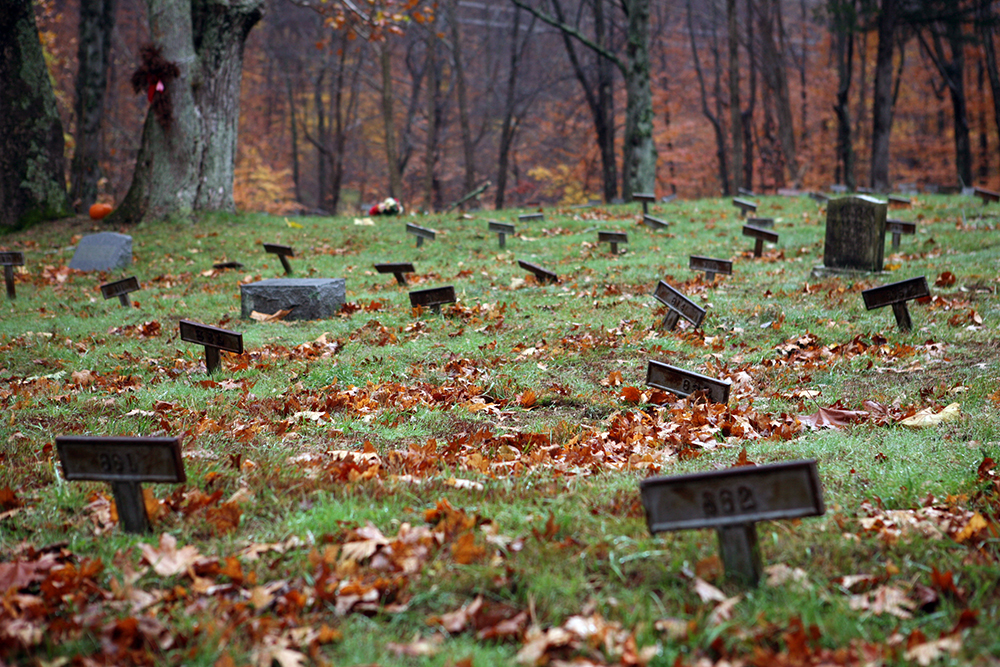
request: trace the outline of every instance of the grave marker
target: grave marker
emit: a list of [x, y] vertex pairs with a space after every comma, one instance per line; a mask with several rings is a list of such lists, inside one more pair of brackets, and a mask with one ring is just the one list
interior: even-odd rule
[[860, 195], [837, 198], [828, 204], [824, 250], [824, 268], [876, 272], [883, 270], [883, 264], [887, 203], [872, 197]]
[[689, 269], [697, 271], [705, 271], [707, 281], [714, 281], [716, 274], [732, 275], [732, 262], [728, 260], [709, 258], [701, 256], [689, 256]]
[[720, 553], [727, 578], [749, 586], [756, 586], [760, 580], [762, 568], [755, 523], [766, 520], [794, 519], [825, 514], [822, 490], [815, 459], [756, 466], [747, 466], [667, 477], [647, 478], [640, 483], [640, 491], [650, 532], [713, 528], [717, 531]]
[[676, 326], [679, 316], [685, 318], [696, 328], [701, 324], [706, 314], [705, 309], [701, 308], [679, 291], [661, 279], [658, 284], [652, 296], [668, 307], [669, 311], [660, 327], [672, 331]]
[[643, 224], [647, 227], [654, 230], [665, 229], [669, 229], [669, 223], [661, 219], [648, 215], [644, 214], [643, 219]]
[[496, 233], [498, 237], [499, 248], [504, 248], [506, 244], [506, 235], [515, 235], [515, 227], [513, 224], [503, 223], [493, 220], [488, 220], [488, 227], [489, 231]]
[[0, 266], [4, 266], [4, 277], [8, 299], [12, 300], [16, 299], [16, 290], [14, 276], [14, 266], [24, 266], [24, 256], [22, 251], [12, 251], [10, 252], [0, 252]]
[[531, 272], [540, 283], [558, 283], [558, 275], [535, 264], [522, 260], [518, 260], [518, 264], [521, 268]]
[[755, 227], [759, 229], [770, 229], [774, 227], [774, 218], [765, 218], [751, 217], [747, 219], [747, 224]]
[[742, 196], [751, 197], [755, 197], [759, 196], [753, 191], [742, 187], [738, 189], [738, 194]]
[[102, 232], [83, 236], [80, 241], [69, 264], [69, 268], [85, 271], [116, 271], [129, 265], [132, 261], [132, 236], [111, 232]]
[[905, 333], [912, 329], [912, 324], [906, 302], [913, 299], [929, 297], [930, 293], [924, 275], [913, 279], [896, 282], [862, 291], [862, 296], [867, 310], [878, 309], [888, 305], [892, 307], [898, 328]]
[[742, 229], [742, 235], [750, 237], [755, 239], [754, 252], [754, 258], [761, 258], [764, 242], [777, 243], [779, 238], [777, 233], [763, 229], [750, 225], [744, 225]]
[[430, 240], [434, 240], [437, 232], [434, 230], [409, 223], [406, 223], [406, 232], [416, 237], [416, 247], [421, 247], [425, 239]]
[[181, 452], [181, 439], [177, 437], [117, 437], [57, 436], [56, 446], [65, 479], [69, 481], [105, 481], [111, 484], [117, 510], [123, 529], [129, 533], [146, 533], [150, 528], [141, 486], [141, 482], [162, 483], [185, 483], [186, 479]]
[[534, 213], [532, 214], [524, 214], [518, 216], [518, 221], [521, 222], [540, 221], [544, 219], [544, 213]]
[[642, 203], [643, 211], [644, 215], [648, 214], [648, 205], [656, 202], [655, 193], [633, 193], [632, 196], [633, 200], [638, 201]]
[[214, 269], [222, 270], [233, 269], [240, 269], [245, 266], [241, 263], [236, 261], [229, 261], [225, 262], [221, 262], [213, 264]]
[[729, 380], [723, 381], [656, 361], [648, 361], [646, 384], [672, 393], [682, 398], [699, 391], [705, 391], [708, 400], [714, 403], [727, 404], [729, 399], [731, 384]]
[[740, 209], [741, 213], [741, 217], [746, 217], [748, 212], [755, 213], [757, 209], [757, 204], [748, 200], [733, 197], [732, 204]]
[[984, 206], [988, 205], [991, 202], [1000, 202], [1000, 193], [983, 188], [975, 187], [973, 191], [975, 196], [979, 197], [982, 201]]
[[832, 184], [829, 188], [830, 191], [836, 194], [846, 194], [848, 191], [848, 187], [843, 184]]
[[373, 266], [379, 274], [389, 273], [393, 274], [398, 284], [406, 286], [407, 282], [404, 274], [416, 272], [412, 263], [378, 263]]
[[454, 302], [456, 301], [454, 287], [450, 285], [442, 287], [411, 291], [409, 295], [411, 307], [430, 307], [434, 313], [439, 314], [441, 305]]
[[910, 198], [899, 195], [888, 195], [888, 205], [893, 208], [906, 208], [910, 207], [912, 203]]
[[610, 243], [611, 254], [618, 255], [618, 244], [628, 244], [627, 233], [606, 231], [598, 231], [598, 243], [603, 243], [605, 242]]
[[346, 281], [342, 278], [274, 278], [241, 285], [240, 289], [241, 305], [241, 318], [248, 319], [254, 311], [270, 314], [283, 310], [292, 310], [286, 317], [287, 320], [315, 320], [335, 317], [346, 301]]
[[889, 218], [886, 222], [886, 232], [892, 234], [892, 250], [898, 250], [900, 245], [901, 234], [912, 235], [916, 234], [916, 224], [912, 222], [906, 222]]
[[210, 375], [216, 371], [220, 364], [220, 350], [225, 350], [238, 354], [242, 354], [243, 350], [242, 334], [227, 330], [182, 319], [179, 323], [180, 336], [182, 340], [204, 346], [205, 350], [205, 359], [207, 371]]
[[117, 296], [122, 307], [131, 307], [131, 303], [128, 294], [139, 290], [140, 286], [135, 275], [127, 278], [117, 281], [100, 285], [100, 289], [103, 297], [106, 300]]
[[819, 203], [824, 204], [829, 202], [830, 198], [826, 195], [822, 193], [810, 191], [808, 195], [811, 199]]
[[277, 255], [284, 269], [286, 275], [291, 275], [293, 271], [290, 264], [286, 258], [295, 256], [292, 247], [286, 245], [272, 244], [265, 243], [263, 245], [265, 252]]

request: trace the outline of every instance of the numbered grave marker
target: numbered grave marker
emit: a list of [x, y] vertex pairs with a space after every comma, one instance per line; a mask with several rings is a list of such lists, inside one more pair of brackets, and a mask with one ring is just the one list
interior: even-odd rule
[[755, 197], [759, 196], [753, 191], [742, 187], [738, 189], [738, 194], [742, 196], [749, 197]]
[[888, 205], [893, 208], [897, 208], [910, 207], [912, 203], [910, 198], [900, 195], [888, 195]]
[[245, 267], [242, 263], [235, 261], [228, 261], [226, 262], [221, 262], [213, 264], [213, 268], [218, 270], [237, 269], [241, 269]]
[[716, 274], [732, 275], [732, 261], [726, 260], [696, 256], [689, 256], [689, 269], [697, 271], [705, 271], [707, 281], [714, 281]]
[[765, 218], [751, 217], [747, 219], [747, 224], [755, 227], [759, 229], [772, 229], [774, 226], [774, 218]]
[[57, 436], [56, 446], [65, 479], [69, 481], [105, 481], [111, 484], [118, 513], [123, 529], [129, 533], [146, 533], [150, 528], [141, 486], [141, 482], [160, 483], [185, 483], [186, 479], [181, 453], [181, 439], [177, 437], [119, 437]]
[[652, 296], [668, 307], [669, 311], [660, 327], [672, 331], [676, 326], [679, 317], [683, 317], [696, 328], [700, 326], [706, 314], [706, 310], [700, 307], [679, 291], [661, 279], [658, 284]]
[[489, 231], [496, 233], [498, 237], [499, 248], [504, 248], [506, 244], [506, 235], [515, 235], [515, 227], [513, 224], [503, 223], [493, 220], [488, 220], [488, 227]]
[[421, 247], [425, 239], [428, 240], [434, 240], [437, 232], [434, 230], [409, 223], [406, 223], [406, 232], [416, 237], [416, 247]]
[[615, 255], [619, 254], [618, 245], [621, 244], [627, 244], [628, 240], [627, 233], [620, 232], [600, 231], [598, 233], [598, 243], [604, 243], [606, 242], [610, 244], [611, 253]]
[[454, 287], [450, 285], [442, 287], [411, 291], [409, 295], [411, 307], [430, 307], [434, 313], [439, 314], [441, 305], [448, 303], [452, 303], [456, 301]]
[[100, 289], [103, 297], [106, 300], [117, 296], [122, 307], [131, 307], [131, 303], [128, 294], [139, 290], [140, 286], [135, 275], [127, 278], [117, 281], [100, 285]]
[[378, 263], [373, 266], [379, 274], [389, 273], [393, 274], [398, 284], [406, 287], [407, 283], [404, 273], [411, 273], [416, 272], [412, 263]]
[[722, 470], [644, 479], [639, 485], [650, 533], [681, 530], [713, 528], [717, 531], [720, 553], [727, 578], [749, 586], [756, 586], [760, 580], [762, 568], [755, 523], [759, 521], [792, 519], [825, 514], [822, 488], [815, 459], [756, 466], [746, 466]]
[[522, 260], [518, 260], [518, 265], [523, 269], [531, 272], [540, 283], [558, 283], [558, 275], [535, 264]]
[[647, 227], [654, 230], [665, 229], [669, 229], [669, 223], [661, 219], [644, 214], [643, 219], [643, 224]]
[[914, 235], [916, 232], [916, 223], [891, 219], [886, 220], [886, 232], [892, 234], [892, 242], [891, 246], [893, 250], [898, 250], [900, 245], [901, 235]]
[[534, 213], [532, 214], [524, 214], [518, 216], [518, 221], [521, 222], [539, 221], [544, 220], [544, 213]]
[[655, 193], [632, 193], [633, 200], [641, 202], [643, 209], [643, 215], [648, 214], [648, 205], [656, 202]]
[[828, 202], [830, 198], [826, 195], [822, 193], [812, 191], [807, 194], [811, 199], [819, 203], [824, 204]]
[[755, 213], [757, 209], [757, 203], [745, 199], [737, 198], [733, 198], [732, 203], [735, 207], [739, 208], [741, 217], [746, 217], [747, 213]]
[[180, 320], [179, 324], [180, 336], [182, 340], [204, 346], [206, 366], [208, 374], [214, 373], [220, 365], [220, 349], [242, 355], [243, 349], [242, 334], [227, 330], [186, 320]]
[[879, 309], [888, 305], [892, 307], [898, 328], [905, 333], [912, 329], [912, 323], [907, 307], [907, 301], [931, 296], [930, 294], [925, 276], [918, 277], [862, 291], [862, 296], [867, 310]]
[[729, 380], [723, 381], [656, 361], [648, 361], [646, 384], [673, 393], [682, 398], [699, 391], [705, 391], [708, 399], [714, 403], [727, 404], [729, 399], [731, 384]]
[[754, 251], [754, 257], [758, 258], [762, 256], [763, 246], [763, 242], [777, 243], [779, 238], [777, 233], [763, 229], [750, 225], [744, 225], [742, 229], [742, 235], [750, 237], [755, 239]]
[[16, 299], [16, 292], [14, 276], [14, 266], [23, 266], [25, 262], [23, 252], [19, 251], [13, 251], [11, 252], [0, 252], [0, 266], [4, 266], [4, 277], [8, 299], [12, 300]]
[[287, 257], [294, 257], [294, 250], [289, 246], [283, 245], [263, 243], [265, 252], [277, 255], [284, 269], [286, 275], [291, 275], [293, 271], [290, 264], [287, 259]]
[[975, 196], [979, 197], [982, 201], [984, 206], [988, 205], [991, 202], [1000, 202], [1000, 193], [983, 188], [975, 187], [973, 191]]

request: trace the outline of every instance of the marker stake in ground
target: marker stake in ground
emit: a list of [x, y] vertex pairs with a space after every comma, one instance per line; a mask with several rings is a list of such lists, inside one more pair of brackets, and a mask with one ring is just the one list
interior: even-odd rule
[[750, 225], [744, 225], [742, 229], [742, 235], [750, 237], [755, 240], [754, 251], [754, 257], [758, 258], [762, 256], [763, 246], [764, 242], [777, 243], [779, 238], [777, 233]]
[[628, 238], [626, 233], [606, 231], [598, 231], [598, 243], [609, 243], [612, 255], [616, 255], [619, 253], [618, 246], [620, 244], [628, 244]]
[[4, 277], [8, 299], [12, 300], [16, 299], [16, 292], [14, 276], [14, 266], [24, 266], [24, 257], [23, 252], [17, 251], [12, 252], [0, 252], [0, 264], [4, 269]]
[[886, 221], [886, 232], [892, 234], [892, 242], [891, 246], [892, 250], [898, 250], [900, 245], [901, 235], [914, 235], [916, 232], [916, 223], [890, 219]]
[[409, 223], [406, 223], [406, 232], [416, 237], [416, 247], [421, 247], [425, 239], [428, 240], [435, 240], [437, 231]]
[[642, 203], [643, 211], [644, 215], [648, 214], [648, 206], [656, 201], [654, 193], [633, 193], [632, 198], [634, 200]]
[[648, 360], [646, 384], [672, 393], [682, 398], [699, 391], [705, 391], [707, 399], [714, 403], [727, 404], [729, 399], [731, 384], [729, 380], [723, 381], [657, 361]]
[[737, 198], [733, 198], [732, 203], [735, 206], [740, 209], [741, 217], [746, 217], [748, 213], [755, 213], [757, 209], [757, 203], [745, 199]]
[[515, 235], [515, 227], [513, 224], [503, 223], [493, 220], [488, 220], [488, 230], [498, 235], [499, 248], [505, 248], [506, 242], [506, 235]]
[[131, 303], [128, 295], [132, 292], [140, 290], [140, 286], [135, 275], [127, 278], [117, 281], [100, 285], [100, 289], [103, 297], [106, 300], [117, 296], [122, 307], [131, 307]]
[[975, 187], [973, 191], [975, 196], [979, 197], [983, 201], [983, 206], [987, 206], [991, 202], [1000, 202], [1000, 192], [998, 192], [982, 188]]
[[518, 265], [523, 269], [531, 272], [539, 283], [558, 283], [558, 275], [535, 264], [522, 260], [518, 260]]
[[660, 327], [670, 331], [676, 327], [679, 317], [683, 317], [696, 328], [701, 325], [706, 313], [704, 309], [698, 306], [683, 294], [661, 279], [658, 284], [652, 296], [668, 307], [669, 311]]
[[689, 256], [689, 269], [697, 271], [704, 271], [709, 282], [714, 281], [716, 274], [732, 275], [732, 262], [727, 260], [697, 256]]
[[291, 275], [293, 272], [290, 264], [286, 258], [295, 256], [292, 247], [286, 245], [272, 244], [265, 243], [263, 244], [265, 252], [277, 255], [284, 269], [286, 275]]
[[892, 307], [898, 328], [903, 333], [909, 332], [912, 328], [912, 323], [907, 307], [907, 301], [931, 296], [924, 275], [913, 279], [901, 281], [862, 291], [862, 296], [867, 310], [878, 309], [888, 305]]
[[180, 320], [179, 325], [180, 336], [182, 340], [204, 346], [206, 367], [209, 375], [213, 374], [218, 368], [220, 364], [220, 350], [225, 350], [238, 354], [242, 354], [243, 350], [242, 334], [227, 330], [186, 320]]
[[408, 285], [405, 277], [405, 273], [411, 273], [416, 272], [412, 263], [378, 263], [373, 266], [379, 274], [389, 273], [393, 274], [398, 284], [404, 286]]
[[531, 214], [524, 214], [518, 216], [518, 221], [521, 222], [540, 221], [544, 219], [544, 213], [533, 213]]
[[420, 306], [425, 308], [430, 307], [435, 314], [440, 314], [441, 305], [448, 303], [452, 303], [456, 301], [454, 287], [450, 285], [442, 287], [411, 291], [409, 295], [411, 307], [415, 307]]
[[648, 215], [643, 215], [643, 224], [647, 227], [654, 230], [665, 229], [669, 229], [669, 223], [661, 219]]

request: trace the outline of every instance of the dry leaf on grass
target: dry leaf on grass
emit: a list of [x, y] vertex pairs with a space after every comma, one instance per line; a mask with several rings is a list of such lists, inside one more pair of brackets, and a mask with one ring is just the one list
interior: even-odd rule
[[284, 320], [292, 311], [291, 307], [290, 309], [281, 309], [272, 314], [261, 313], [257, 311], [251, 311], [250, 318], [258, 322], [263, 323]]
[[172, 576], [187, 571], [201, 556], [195, 546], [189, 546], [178, 549], [176, 538], [164, 532], [160, 537], [159, 544], [159, 550], [148, 544], [140, 544], [140, 548], [143, 554], [143, 560], [150, 564], [159, 576]]
[[939, 412], [935, 413], [933, 408], [928, 407], [905, 419], [900, 422], [901, 425], [912, 428], [919, 428], [935, 426], [943, 422], [950, 421], [956, 419], [960, 416], [960, 403], [951, 403]]
[[700, 578], [696, 577], [693, 583], [694, 590], [703, 602], [710, 602], [712, 601], [721, 602], [727, 599], [724, 593], [719, 589]]

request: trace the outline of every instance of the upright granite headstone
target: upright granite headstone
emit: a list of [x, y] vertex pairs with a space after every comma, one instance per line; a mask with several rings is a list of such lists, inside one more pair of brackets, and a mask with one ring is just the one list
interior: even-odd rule
[[131, 264], [132, 260], [132, 236], [111, 232], [103, 232], [84, 236], [80, 241], [68, 268], [84, 271], [111, 271], [123, 268]]
[[887, 203], [873, 197], [860, 195], [833, 199], [828, 203], [824, 252], [824, 268], [874, 272], [880, 272], [883, 268], [887, 207]]
[[241, 317], [247, 319], [253, 311], [269, 314], [285, 309], [291, 309], [291, 313], [284, 319], [289, 320], [312, 320], [333, 318], [345, 302], [346, 281], [341, 278], [311, 279], [268, 279], [241, 286]]

